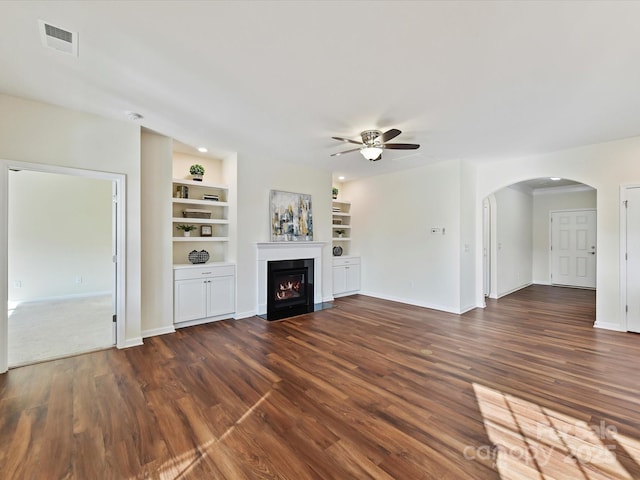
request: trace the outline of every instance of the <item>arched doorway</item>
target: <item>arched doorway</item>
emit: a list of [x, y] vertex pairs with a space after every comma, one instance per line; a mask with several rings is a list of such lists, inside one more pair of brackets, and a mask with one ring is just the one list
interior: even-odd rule
[[[573, 286], [584, 288], [595, 288], [596, 241], [595, 229], [597, 193], [595, 189], [585, 184], [569, 179], [556, 179], [542, 177], [518, 182], [495, 191], [483, 199], [482, 291], [485, 297], [498, 298], [533, 284]], [[582, 275], [588, 273], [586, 267], [594, 269], [592, 282], [580, 282]], [[574, 219], [570, 229], [556, 229], [561, 223], [570, 218]], [[559, 273], [568, 273], [573, 272], [573, 281], [568, 281]], [[593, 215], [593, 223], [584, 224], [585, 219]], [[561, 256], [555, 254], [571, 246], [574, 250], [564, 250]], [[554, 228], [552, 217], [558, 217]], [[586, 233], [585, 227], [590, 229], [591, 237]]]

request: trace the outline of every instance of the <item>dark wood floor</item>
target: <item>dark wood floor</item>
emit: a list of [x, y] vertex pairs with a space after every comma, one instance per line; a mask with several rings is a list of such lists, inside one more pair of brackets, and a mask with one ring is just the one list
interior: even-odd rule
[[204, 478], [209, 479], [464, 479], [569, 478], [573, 479], [640, 478], [640, 335], [594, 330], [595, 298], [593, 291], [534, 286], [489, 304], [487, 308], [458, 316], [361, 296], [338, 299], [336, 308], [269, 324], [260, 318], [221, 322], [180, 330], [176, 334], [147, 339], [144, 346], [123, 350], [110, 350], [11, 370], [0, 378], [0, 479]]

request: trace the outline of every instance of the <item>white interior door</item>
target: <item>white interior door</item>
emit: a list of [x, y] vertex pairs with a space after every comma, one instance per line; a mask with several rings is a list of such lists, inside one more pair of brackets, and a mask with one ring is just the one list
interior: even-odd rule
[[627, 204], [626, 213], [626, 292], [627, 330], [640, 333], [640, 188], [628, 188], [626, 191]]
[[551, 284], [561, 285], [590, 288], [596, 288], [596, 210], [591, 209], [577, 210], [551, 212]]

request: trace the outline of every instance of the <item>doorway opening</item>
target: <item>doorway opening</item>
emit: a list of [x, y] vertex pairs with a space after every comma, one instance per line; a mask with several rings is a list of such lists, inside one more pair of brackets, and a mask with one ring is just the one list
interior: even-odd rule
[[6, 193], [0, 201], [6, 234], [1, 243], [7, 259], [3, 292], [8, 307], [1, 316], [0, 370], [111, 347], [123, 339], [124, 320], [124, 270], [122, 250], [124, 235], [124, 224], [119, 192], [124, 191], [124, 179], [121, 175], [15, 162], [4, 162], [2, 181]]
[[[595, 234], [597, 191], [590, 186], [571, 180], [553, 180], [549, 178], [539, 178], [510, 185], [491, 194], [483, 202], [483, 280], [485, 297], [500, 298], [532, 284], [553, 285], [596, 289], [596, 270], [597, 241]], [[558, 226], [570, 216], [572, 220], [570, 228], [556, 229], [554, 238], [552, 219], [555, 215]]]

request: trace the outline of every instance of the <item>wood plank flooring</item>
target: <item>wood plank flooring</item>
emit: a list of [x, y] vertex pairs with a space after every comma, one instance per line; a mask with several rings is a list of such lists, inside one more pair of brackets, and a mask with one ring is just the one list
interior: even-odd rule
[[595, 295], [593, 291], [534, 286], [490, 303], [487, 308], [458, 316], [362, 296], [339, 298], [335, 308], [273, 323], [257, 318], [221, 322], [179, 330], [176, 334], [147, 339], [144, 346], [120, 351], [113, 349], [11, 370], [0, 378], [0, 478], [7, 479], [291, 479], [528, 479], [532, 478], [611, 479], [640, 479], [640, 335], [592, 329], [595, 313]]

